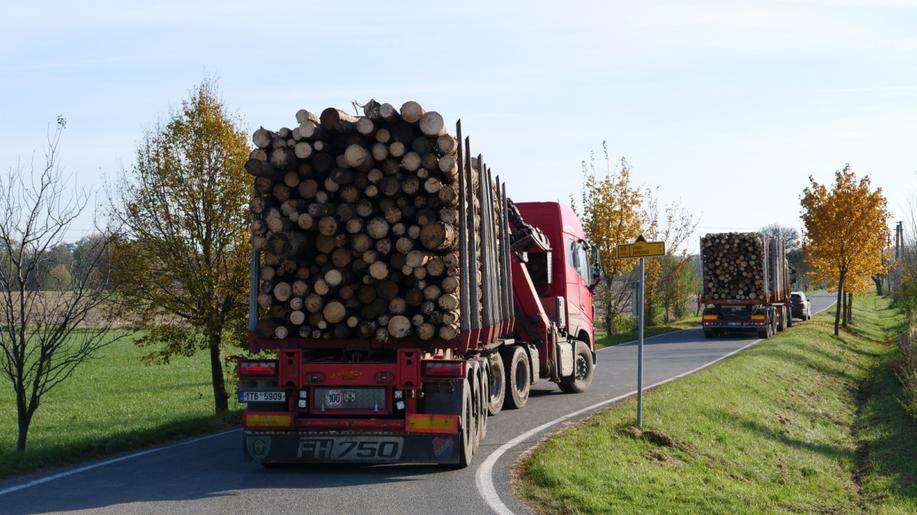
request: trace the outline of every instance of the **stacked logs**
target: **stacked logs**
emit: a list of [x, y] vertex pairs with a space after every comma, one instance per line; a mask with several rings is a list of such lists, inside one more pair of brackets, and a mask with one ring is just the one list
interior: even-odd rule
[[[384, 340], [414, 336], [422, 340], [452, 340], [459, 335], [459, 242], [458, 141], [447, 132], [441, 114], [425, 110], [416, 102], [408, 101], [399, 108], [371, 101], [363, 107], [364, 116], [354, 116], [335, 108], [327, 108], [318, 115], [302, 109], [295, 114], [298, 126], [271, 131], [260, 127], [253, 135], [254, 149], [245, 167], [254, 178], [255, 195], [250, 204], [253, 248], [260, 253], [257, 336], [264, 338], [346, 339], [351, 338]], [[479, 222], [480, 202], [472, 196], [472, 211]], [[471, 272], [471, 280], [481, 281], [480, 269]]]
[[701, 254], [703, 266], [704, 298], [711, 300], [754, 300], [766, 298], [765, 255], [766, 244], [765, 239], [760, 233], [720, 233], [718, 234], [708, 234], [701, 238]]

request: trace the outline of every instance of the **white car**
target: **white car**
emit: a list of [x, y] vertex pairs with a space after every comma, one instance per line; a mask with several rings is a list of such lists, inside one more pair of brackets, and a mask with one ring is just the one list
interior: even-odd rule
[[812, 315], [811, 308], [811, 302], [803, 292], [791, 292], [791, 310], [793, 318], [798, 318], [802, 320], [810, 320]]

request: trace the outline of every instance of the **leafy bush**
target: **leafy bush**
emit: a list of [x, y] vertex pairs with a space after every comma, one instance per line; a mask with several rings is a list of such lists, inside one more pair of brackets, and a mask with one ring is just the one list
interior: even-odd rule
[[629, 315], [619, 314], [614, 317], [612, 334], [621, 334], [630, 332], [636, 330], [636, 322], [634, 318]]

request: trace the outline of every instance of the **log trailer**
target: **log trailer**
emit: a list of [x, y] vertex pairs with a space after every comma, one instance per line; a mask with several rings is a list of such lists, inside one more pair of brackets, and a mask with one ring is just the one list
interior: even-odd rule
[[[242, 415], [244, 457], [263, 464], [325, 462], [352, 463], [430, 463], [466, 467], [486, 434], [488, 416], [526, 405], [531, 385], [543, 378], [557, 383], [564, 393], [584, 392], [592, 382], [595, 360], [592, 290], [599, 280], [598, 257], [571, 208], [554, 202], [514, 203], [507, 197], [505, 184], [493, 183], [486, 167], [473, 168], [467, 138], [463, 144], [458, 124], [459, 198], [460, 335], [454, 340], [403, 338], [381, 341], [374, 339], [263, 338], [256, 331], [259, 254], [253, 249], [248, 345], [251, 352], [276, 352], [276, 359], [243, 359], [237, 363], [240, 401], [248, 404]], [[495, 184], [497, 195], [484, 195], [484, 185]], [[508, 228], [495, 237], [494, 223]], [[479, 217], [471, 214], [476, 203], [480, 204]], [[475, 271], [480, 269], [481, 281], [472, 280]], [[495, 196], [503, 209], [493, 209]]]
[[[702, 250], [702, 290], [701, 301], [705, 306], [702, 318], [703, 333], [706, 338], [721, 336], [727, 331], [755, 332], [759, 338], [766, 339], [778, 332], [792, 326], [791, 303], [791, 276], [783, 241], [760, 234], [748, 235], [761, 240], [763, 249], [761, 267], [753, 273], [742, 276], [747, 280], [755, 281], [763, 287], [755, 294], [725, 298], [712, 294], [707, 278], [714, 276], [722, 276], [721, 267], [725, 267], [740, 259], [746, 259], [750, 256], [723, 256], [716, 259], [706, 258]], [[704, 248], [703, 238], [700, 248]], [[719, 235], [706, 235], [707, 238]]]

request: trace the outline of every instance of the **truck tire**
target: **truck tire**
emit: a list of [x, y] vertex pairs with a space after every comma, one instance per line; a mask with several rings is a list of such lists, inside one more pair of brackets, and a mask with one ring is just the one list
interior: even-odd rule
[[461, 416], [461, 428], [459, 437], [460, 443], [458, 468], [465, 468], [469, 466], [472, 460], [475, 446], [475, 428], [476, 422], [473, 415], [474, 410], [469, 381], [466, 379], [464, 383], [462, 404], [463, 406], [463, 412]]
[[489, 364], [488, 382], [489, 384], [489, 394], [488, 411], [491, 416], [496, 415], [502, 411], [506, 393], [506, 377], [504, 363], [499, 354], [493, 354], [488, 358]]
[[505, 391], [506, 390], [504, 405], [504, 409], [518, 409], [523, 407], [527, 402], [530, 391], [531, 372], [529, 368], [529, 363], [525, 351], [519, 346], [514, 345], [502, 354], [504, 360], [504, 366], [506, 373]]
[[776, 331], [780, 332], [784, 331], [787, 326], [787, 321], [786, 310], [782, 305], [779, 309], [775, 310], [775, 315], [780, 314], [776, 322]]
[[593, 379], [594, 371], [594, 366], [592, 353], [586, 344], [581, 341], [576, 341], [574, 349], [575, 356], [574, 373], [572, 377], [562, 379], [559, 384], [560, 389], [566, 393], [582, 393], [588, 390]]

